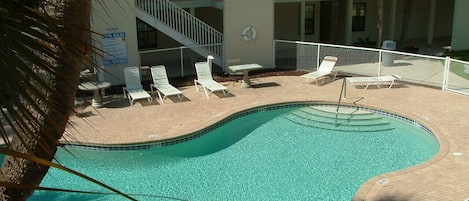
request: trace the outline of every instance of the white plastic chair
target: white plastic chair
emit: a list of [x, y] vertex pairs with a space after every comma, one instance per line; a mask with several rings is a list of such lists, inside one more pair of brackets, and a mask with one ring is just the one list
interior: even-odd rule
[[318, 80], [323, 77], [327, 77], [331, 74], [334, 67], [337, 61], [337, 57], [329, 56], [325, 56], [318, 69], [315, 71], [302, 75], [300, 76], [306, 78], [306, 80], [302, 83], [305, 83], [309, 81], [310, 80], [315, 80], [317, 85], [319, 85]]
[[213, 92], [221, 91], [223, 92], [225, 96], [227, 96], [228, 90], [228, 88], [213, 80], [211, 72], [209, 66], [207, 62], [197, 62], [196, 64], [195, 62], [195, 67], [197, 75], [197, 79], [193, 80], [197, 91], [199, 91], [198, 84], [200, 84], [204, 90], [205, 93], [208, 99], [210, 96]]
[[152, 94], [153, 94], [153, 89], [156, 89], [158, 95], [161, 102], [164, 103], [164, 99], [168, 96], [178, 95], [179, 100], [182, 100], [182, 92], [175, 87], [170, 84], [168, 79], [166, 70], [165, 66], [161, 65], [157, 65], [159, 66], [155, 66], [151, 67], [151, 73], [153, 81], [153, 84], [150, 84], [150, 86]]
[[150, 104], [152, 101], [152, 99], [151, 95], [144, 90], [142, 85], [141, 82], [140, 73], [140, 69], [137, 67], [125, 67], [124, 70], [125, 81], [126, 85], [123, 89], [124, 96], [128, 98], [129, 102], [129, 103], [132, 107], [134, 101], [140, 99], [147, 99]]

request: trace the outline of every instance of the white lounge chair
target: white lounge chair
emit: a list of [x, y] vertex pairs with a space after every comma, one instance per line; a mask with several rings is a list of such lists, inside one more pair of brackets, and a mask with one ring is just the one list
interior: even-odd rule
[[140, 99], [147, 99], [150, 104], [152, 101], [152, 99], [151, 95], [144, 90], [142, 85], [141, 82], [140, 73], [140, 69], [137, 67], [125, 67], [124, 70], [125, 81], [126, 85], [123, 89], [124, 96], [128, 98], [130, 105], [132, 106], [134, 101]]
[[[333, 68], [335, 65], [337, 61], [337, 57], [330, 56], [326, 56], [321, 63], [317, 71], [311, 72], [300, 76], [305, 78], [307, 79], [303, 82], [305, 83], [309, 81], [310, 80], [315, 80], [317, 85], [319, 85], [318, 82], [319, 79], [327, 76], [328, 77], [332, 72]], [[334, 75], [334, 80], [335, 78], [335, 73]]]
[[364, 89], [365, 90], [371, 85], [376, 85], [379, 89], [380, 87], [380, 85], [389, 85], [388, 89], [392, 88], [392, 87], [397, 79], [401, 79], [402, 78], [398, 75], [384, 75], [386, 76], [370, 77], [349, 77], [345, 79], [350, 82], [352, 85], [356, 87], [358, 85], [366, 85]]
[[159, 66], [155, 66], [151, 67], [151, 73], [153, 81], [153, 84], [150, 84], [150, 86], [152, 94], [153, 94], [153, 89], [156, 89], [158, 95], [161, 102], [164, 103], [164, 99], [168, 96], [170, 96], [177, 95], [180, 100], [182, 100], [182, 92], [175, 87], [170, 84], [167, 75], [165, 66], [161, 65], [157, 65]]
[[225, 96], [227, 96], [228, 90], [228, 88], [213, 80], [211, 72], [209, 66], [207, 62], [197, 62], [196, 64], [195, 62], [195, 67], [197, 75], [197, 79], [193, 80], [197, 91], [199, 91], [198, 84], [200, 84], [204, 90], [205, 93], [208, 99], [210, 96], [213, 92], [219, 91], [223, 92]]

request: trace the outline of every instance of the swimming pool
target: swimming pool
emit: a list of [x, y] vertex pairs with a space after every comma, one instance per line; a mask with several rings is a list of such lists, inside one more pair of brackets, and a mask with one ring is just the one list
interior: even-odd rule
[[[131, 195], [139, 200], [170, 200], [163, 197], [168, 197], [186, 200], [350, 200], [363, 182], [376, 175], [416, 165], [431, 158], [438, 152], [439, 146], [437, 140], [418, 124], [405, 118], [397, 119], [385, 115], [365, 129], [358, 123], [371, 121], [356, 115], [345, 119], [356, 119], [357, 123], [321, 128], [306, 119], [297, 118], [309, 112], [307, 104], [285, 104], [258, 108], [242, 112], [233, 116], [209, 129], [196, 133], [194, 136], [163, 144], [150, 144], [135, 146], [112, 147], [114, 151], [102, 150], [103, 147], [91, 146], [86, 149], [68, 149], [74, 156], [60, 149], [56, 157], [61, 164], [84, 173]], [[101, 188], [66, 173], [51, 169], [40, 186], [64, 188], [77, 190], [107, 192]], [[46, 192], [38, 191], [28, 200], [126, 200], [116, 195], [98, 195]]]

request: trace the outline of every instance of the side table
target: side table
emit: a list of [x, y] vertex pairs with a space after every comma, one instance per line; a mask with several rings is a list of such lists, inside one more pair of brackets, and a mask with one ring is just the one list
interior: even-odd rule
[[99, 108], [103, 106], [101, 97], [100, 90], [105, 89], [110, 87], [112, 85], [108, 82], [86, 82], [78, 84], [78, 88], [81, 90], [89, 91], [93, 91], [92, 107]]

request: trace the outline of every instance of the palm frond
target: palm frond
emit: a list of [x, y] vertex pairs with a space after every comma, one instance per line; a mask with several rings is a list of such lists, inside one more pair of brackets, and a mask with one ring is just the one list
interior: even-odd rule
[[[118, 190], [113, 188], [110, 186], [90, 177], [81, 173], [71, 169], [44, 159], [39, 158], [34, 156], [28, 155], [22, 153], [7, 149], [3, 148], [0, 148], [0, 153], [12, 156], [19, 158], [21, 158], [41, 164], [47, 166], [56, 168], [66, 172], [71, 173], [96, 184], [128, 199], [137, 201], [137, 200], [122, 192]], [[7, 182], [0, 181], [0, 185], [3, 186], [10, 186], [15, 188], [26, 189], [31, 189], [33, 190], [38, 188], [39, 186], [28, 184], [22, 184], [20, 185]]]

